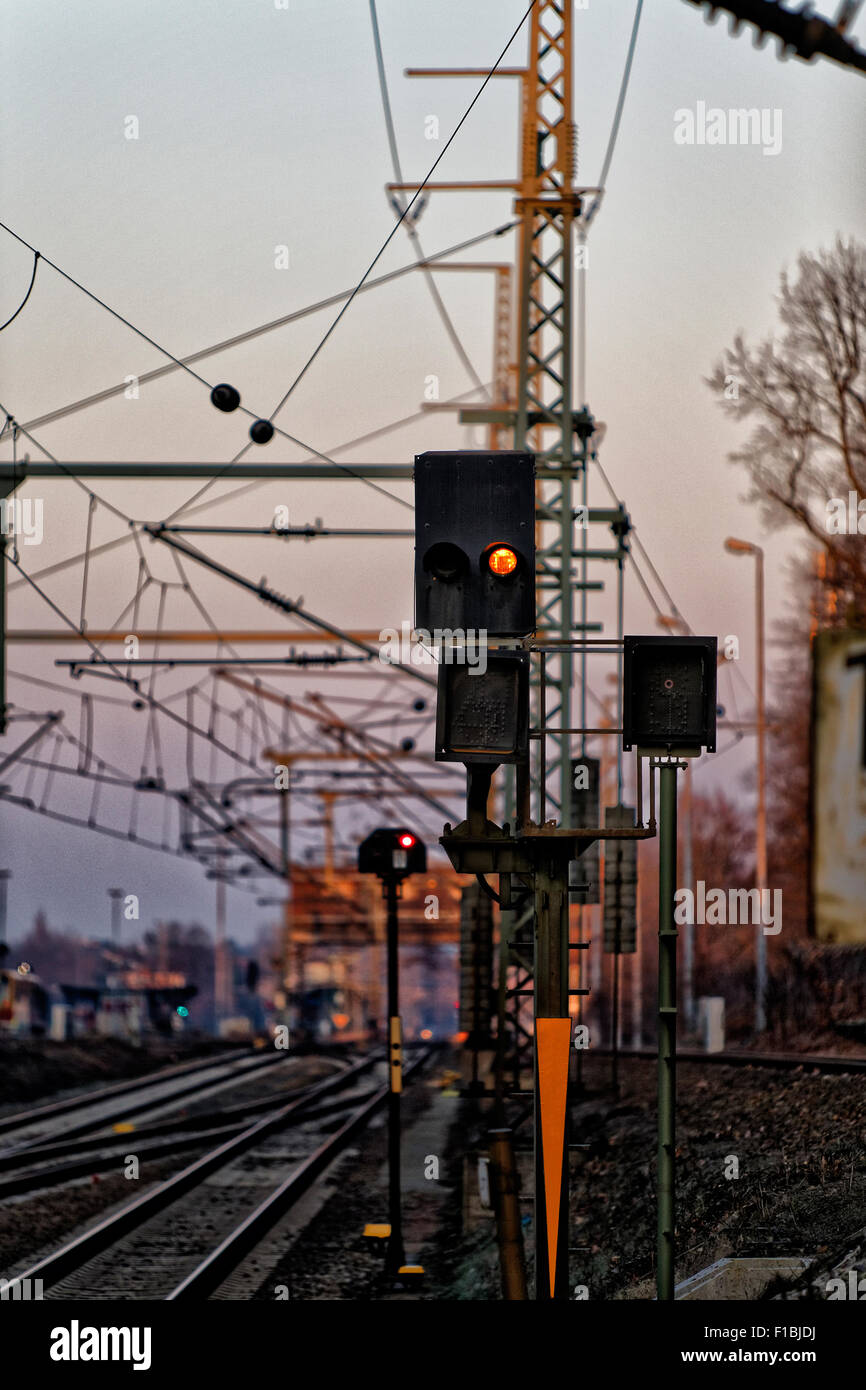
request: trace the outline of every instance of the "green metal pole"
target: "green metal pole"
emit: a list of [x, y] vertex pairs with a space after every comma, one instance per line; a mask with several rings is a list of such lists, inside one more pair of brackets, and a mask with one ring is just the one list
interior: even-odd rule
[[674, 916], [677, 856], [677, 762], [660, 764], [659, 857], [658, 1056], [657, 1241], [657, 1300], [673, 1301], [674, 1297], [675, 1224], [676, 982], [676, 956], [677, 934]]
[[0, 734], [5, 734], [7, 729], [7, 715], [6, 692], [7, 681], [6, 660], [6, 546], [5, 537], [0, 536]]

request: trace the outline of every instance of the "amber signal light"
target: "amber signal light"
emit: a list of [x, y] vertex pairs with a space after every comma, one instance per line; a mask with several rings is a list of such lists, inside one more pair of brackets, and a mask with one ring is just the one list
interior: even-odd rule
[[488, 554], [487, 561], [490, 571], [499, 578], [509, 577], [516, 570], [518, 562], [517, 554], [511, 547], [504, 545], [496, 545]]

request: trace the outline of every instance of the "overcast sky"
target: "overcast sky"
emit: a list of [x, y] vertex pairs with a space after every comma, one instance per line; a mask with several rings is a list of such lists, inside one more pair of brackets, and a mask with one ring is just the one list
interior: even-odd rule
[[[219, 0], [149, 0], [137, 3], [2, 0], [2, 221], [172, 353], [182, 356], [355, 284], [394, 223], [383, 187], [391, 174], [366, 0]], [[735, 709], [748, 716], [754, 679], [753, 566], [722, 551], [729, 533], [766, 544], [769, 620], [784, 614], [791, 534], [762, 538], [755, 510], [741, 501], [745, 478], [725, 458], [739, 440], [702, 379], [740, 328], [753, 340], [773, 328], [779, 272], [810, 251], [864, 228], [863, 77], [829, 63], [782, 62], [678, 0], [655, 0], [645, 7], [626, 107], [603, 207], [592, 228], [588, 277], [587, 403], [607, 428], [600, 458], [661, 575], [695, 632], [739, 635], [743, 653]], [[428, 376], [438, 377], [443, 400], [472, 386], [418, 274], [358, 298], [277, 421], [299, 439], [324, 451], [417, 411]], [[6, 807], [0, 813], [13, 933], [42, 905], [55, 924], [100, 928], [108, 921], [108, 886], [140, 894], [142, 920], [212, 918], [213, 889], [198, 867]], [[421, 179], [470, 101], [475, 80], [406, 80], [406, 66], [491, 66], [526, 6], [520, 0], [378, 0], [379, 21], [404, 175]], [[23, 423], [166, 360], [43, 264], [28, 306], [0, 338], [0, 401]], [[256, 581], [261, 578], [340, 626], [381, 629], [412, 618], [412, 541], [285, 543], [207, 538], [203, 548]], [[215, 412], [201, 383], [181, 373], [33, 431], [58, 460], [229, 461], [245, 442], [248, 419]], [[580, 182], [598, 180], [634, 14], [631, 3], [592, 1], [575, 11], [575, 117], [580, 129]], [[409, 510], [352, 479], [318, 484], [268, 484], [193, 519], [265, 527], [284, 503], [294, 525], [320, 517], [330, 526], [411, 527]], [[249, 408], [268, 416], [329, 322], [333, 309], [200, 364], [203, 377], [235, 383]], [[505, 80], [489, 85], [436, 173], [442, 179], [513, 178], [518, 148], [518, 84]], [[20, 495], [45, 501], [43, 543], [21, 549], [21, 564], [32, 573], [84, 550], [88, 497], [72, 482], [27, 484]], [[510, 194], [433, 194], [419, 227], [428, 254], [510, 220]], [[53, 662], [82, 652], [76, 647], [10, 645], [11, 668], [70, 687], [70, 696], [10, 678], [9, 699], [25, 710], [65, 709], [77, 732], [81, 687]], [[491, 277], [440, 274], [437, 282], [471, 360], [486, 382], [492, 355]], [[765, 109], [774, 147], [676, 143], [676, 112], [699, 107]], [[341, 460], [406, 461], [422, 450], [485, 442], [440, 413], [340, 455]], [[131, 541], [92, 562], [86, 614], [91, 628], [112, 626], [136, 588], [139, 556]], [[139, 772], [145, 717], [130, 710], [123, 689], [87, 677], [86, 689], [124, 702], [100, 707], [96, 732], [100, 755]], [[160, 520], [192, 495], [197, 485], [106, 482], [94, 490], [136, 520]], [[279, 616], [202, 571], [195, 590], [216, 621], [233, 626], [276, 627]], [[0, 322], [16, 310], [30, 279], [32, 254], [0, 231]], [[8, 599], [11, 629], [61, 627], [43, 600], [19, 584]], [[80, 566], [44, 578], [45, 593], [77, 622], [83, 573]], [[737, 789], [754, 753], [749, 743], [697, 774]], [[247, 895], [229, 892], [230, 926], [243, 939], [269, 917]], [[181, 590], [172, 590], [163, 616], [166, 628], [201, 627], [204, 620]], [[657, 631], [652, 610], [633, 579], [628, 585], [626, 631]], [[127, 534], [126, 522], [99, 505], [93, 518], [93, 545]], [[183, 742], [168, 739], [165, 772], [174, 787], [186, 784]], [[277, 436], [254, 460], [297, 461], [306, 455]], [[376, 273], [411, 262], [411, 245], [401, 231]], [[340, 821], [344, 842], [377, 819], [374, 805]], [[178, 580], [170, 554], [146, 547], [156, 579]], [[91, 788], [75, 783], [61, 804], [86, 818]], [[512, 236], [478, 247], [476, 259], [513, 258]], [[159, 676], [155, 692], [167, 697], [193, 681], [180, 672]], [[276, 682], [298, 694], [315, 687], [310, 672]], [[156, 626], [156, 586], [151, 587], [138, 625]], [[299, 846], [321, 844], [318, 827], [299, 828]], [[526, 29], [504, 61], [525, 62]], [[2, 746], [9, 750], [32, 725], [15, 724]], [[432, 114], [439, 119], [440, 142], [424, 138]], [[410, 501], [410, 484], [388, 483], [389, 492]], [[397, 698], [407, 709], [415, 690], [403, 680]], [[288, 269], [275, 268], [276, 247], [288, 247]], [[591, 502], [608, 502], [596, 477]], [[719, 697], [735, 712], [729, 685]], [[606, 598], [591, 616], [611, 614]]]

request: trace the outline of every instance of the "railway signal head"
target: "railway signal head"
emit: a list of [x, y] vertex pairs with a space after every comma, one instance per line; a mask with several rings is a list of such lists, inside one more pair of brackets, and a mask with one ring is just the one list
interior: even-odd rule
[[377, 828], [359, 846], [358, 867], [360, 873], [373, 873], [383, 879], [402, 879], [412, 874], [426, 872], [426, 847], [414, 832], [405, 828]]
[[700, 750], [715, 751], [716, 731], [716, 696], [717, 638], [692, 636], [640, 637], [625, 636], [624, 641], [623, 703], [623, 749], [627, 751], [635, 744], [640, 750], [680, 755], [697, 755]]
[[458, 451], [426, 452], [415, 459], [416, 545], [415, 586], [415, 625], [426, 631], [484, 631], [497, 637], [525, 636], [535, 629], [535, 459], [527, 452]]

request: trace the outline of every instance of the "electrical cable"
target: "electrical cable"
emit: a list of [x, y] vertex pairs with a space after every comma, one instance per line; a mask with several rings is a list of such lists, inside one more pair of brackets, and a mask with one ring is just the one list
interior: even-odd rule
[[449, 149], [498, 69], [509, 48], [519, 33], [538, 0], [532, 0], [475, 94], [422, 181], [349, 297], [332, 322], [268, 418], [272, 421], [281, 410], [316, 359], [369, 277], [371, 272], [382, 256]]
[[598, 184], [599, 190], [583, 222], [585, 228], [590, 225], [601, 203], [618, 135], [628, 88], [642, 11], [643, 0], [637, 0], [635, 12], [625, 65], [611, 130]]
[[26, 293], [20, 305], [6, 322], [0, 325], [0, 332], [4, 331], [17, 317], [21, 312], [27, 303], [35, 283], [38, 263], [40, 259], [40, 253], [34, 250], [34, 259], [31, 279]]
[[[463, 346], [453, 322], [444, 303], [432, 272], [426, 264], [426, 260], [414, 219], [408, 219], [406, 225], [419, 266], [423, 269], [425, 278], [436, 308], [448, 335], [465, 369], [479, 390], [483, 391], [489, 401], [491, 396]], [[394, 182], [400, 184], [404, 181], [398, 150], [385, 69], [375, 0], [369, 0], [373, 36], [380, 92], [390, 151]], [[399, 211], [403, 211], [406, 195], [402, 195], [396, 200]]]
[[[161, 378], [207, 357], [216, 355], [333, 306], [350, 295], [352, 290], [346, 289], [266, 323], [178, 359], [170, 356], [170, 363], [136, 376], [139, 387]], [[128, 388], [128, 380], [24, 422], [27, 429], [36, 429], [124, 393]], [[428, 257], [428, 263], [449, 258], [487, 240], [505, 235], [519, 225], [516, 220], [457, 243]], [[368, 281], [361, 292], [372, 290], [422, 268], [418, 262], [412, 262]], [[130, 325], [137, 335], [143, 336], [134, 325]]]

